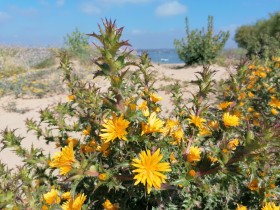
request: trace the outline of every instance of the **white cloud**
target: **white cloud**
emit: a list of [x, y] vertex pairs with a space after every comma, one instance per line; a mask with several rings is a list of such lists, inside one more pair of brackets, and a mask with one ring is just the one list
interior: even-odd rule
[[94, 6], [96, 5], [90, 2], [86, 2], [82, 4], [81, 3], [80, 9], [82, 12], [88, 15], [92, 15], [99, 14], [101, 11], [98, 7]]
[[167, 2], [161, 5], [156, 8], [155, 12], [157, 16], [173, 16], [185, 13], [187, 11], [187, 7], [181, 4], [177, 1], [170, 1], [172, 2]]
[[56, 0], [56, 5], [60, 7], [63, 6], [64, 6], [65, 2], [65, 0]]
[[145, 33], [145, 31], [137, 29], [133, 29], [131, 32], [132, 35], [141, 35]]
[[0, 22], [2, 22], [7, 20], [11, 17], [10, 16], [8, 13], [4, 12], [1, 12], [0, 10]]

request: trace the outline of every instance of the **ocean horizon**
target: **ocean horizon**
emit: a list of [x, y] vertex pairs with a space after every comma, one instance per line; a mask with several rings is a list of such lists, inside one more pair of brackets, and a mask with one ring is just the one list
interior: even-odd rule
[[183, 63], [183, 61], [179, 58], [177, 53], [175, 49], [138, 49], [140, 50], [136, 50], [137, 54], [139, 55], [144, 52], [147, 52], [149, 56], [150, 57], [152, 62], [162, 64], [172, 64]]

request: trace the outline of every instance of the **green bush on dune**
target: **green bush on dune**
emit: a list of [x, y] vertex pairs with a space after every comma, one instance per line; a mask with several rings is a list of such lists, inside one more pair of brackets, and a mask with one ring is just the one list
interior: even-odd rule
[[280, 53], [279, 51], [280, 47], [280, 12], [276, 12], [278, 13], [271, 14], [269, 19], [265, 20], [261, 20], [257, 21], [254, 25], [244, 25], [238, 28], [235, 35], [235, 40], [238, 44], [238, 46], [243, 48], [247, 50], [247, 56], [250, 57], [257, 56], [263, 58], [268, 57], [275, 56], [276, 53]]
[[216, 35], [214, 35], [213, 21], [213, 17], [209, 15], [208, 20], [208, 24], [206, 32], [205, 29], [199, 30], [198, 29], [190, 31], [188, 22], [188, 18], [186, 18], [186, 38], [179, 40], [175, 39], [174, 44], [180, 59], [185, 62], [186, 65], [200, 64], [204, 65], [213, 63], [221, 50], [222, 50], [225, 44], [229, 37], [229, 32], [225, 32], [221, 31]]

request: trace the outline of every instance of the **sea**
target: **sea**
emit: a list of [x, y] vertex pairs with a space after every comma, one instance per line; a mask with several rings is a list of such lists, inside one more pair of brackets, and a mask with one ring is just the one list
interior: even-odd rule
[[177, 53], [175, 49], [143, 49], [139, 50], [136, 50], [137, 54], [140, 55], [144, 52], [147, 52], [149, 56], [150, 57], [152, 62], [160, 64], [175, 64], [182, 63], [184, 62], [180, 60]]

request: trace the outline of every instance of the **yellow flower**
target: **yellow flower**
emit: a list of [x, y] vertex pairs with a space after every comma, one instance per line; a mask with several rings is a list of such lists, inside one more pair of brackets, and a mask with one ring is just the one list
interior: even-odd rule
[[117, 204], [113, 204], [109, 201], [111, 200], [106, 199], [106, 201], [102, 204], [104, 209], [105, 210], [118, 210], [119, 208]]
[[253, 107], [249, 107], [247, 111], [249, 112], [253, 112], [254, 110], [254, 108]]
[[49, 210], [49, 207], [47, 205], [43, 205], [41, 209], [42, 210]]
[[236, 148], [239, 144], [239, 140], [238, 139], [235, 139], [231, 140], [228, 144], [228, 148], [232, 150], [235, 150]]
[[95, 151], [95, 148], [91, 146], [84, 144], [83, 143], [80, 147], [82, 152], [85, 153], [90, 153]]
[[63, 210], [80, 210], [82, 209], [82, 205], [83, 205], [86, 199], [86, 195], [82, 194], [78, 194], [75, 198], [74, 200], [72, 197], [67, 200], [67, 201], [63, 203], [61, 207], [62, 209]]
[[269, 89], [268, 87], [268, 91], [271, 93], [275, 93], [276, 89], [274, 87], [270, 87]]
[[59, 204], [60, 202], [61, 201], [57, 190], [53, 189], [51, 191], [45, 194], [43, 194], [43, 197], [46, 203], [50, 205], [55, 204]]
[[68, 145], [71, 141], [72, 143], [74, 148], [78, 143], [78, 139], [70, 137], [68, 137], [66, 141]]
[[193, 169], [189, 171], [189, 175], [193, 177], [197, 174], [196, 173]]
[[237, 206], [236, 210], [247, 210], [247, 207], [242, 205], [237, 204]]
[[139, 184], [140, 182], [144, 185], [146, 186], [148, 194], [150, 193], [152, 187], [155, 187], [156, 189], [160, 189], [161, 185], [161, 183], [165, 183], [165, 181], [167, 177], [163, 174], [159, 172], [165, 172], [172, 171], [168, 162], [160, 162], [164, 155], [160, 154], [160, 149], [156, 149], [158, 150], [153, 154], [152, 155], [150, 150], [144, 151], [142, 151], [139, 155], [139, 159], [137, 158], [133, 159], [133, 161], [132, 165], [138, 169], [133, 170], [132, 172], [136, 174], [133, 179], [136, 179], [135, 185]]
[[218, 105], [219, 109], [223, 109], [222, 110], [227, 108], [228, 106], [232, 105], [233, 102], [229, 102], [225, 101], [227, 102], [223, 102]]
[[175, 158], [174, 153], [175, 152], [172, 152], [169, 157], [171, 163], [173, 163], [173, 164], [178, 162], [179, 161]]
[[184, 136], [184, 133], [182, 128], [180, 126], [178, 129], [174, 131], [172, 136], [175, 140], [175, 142], [172, 142], [176, 145], [177, 144], [181, 144], [179, 143], [183, 140]]
[[149, 117], [149, 110], [147, 105], [147, 101], [143, 101], [142, 103], [138, 105], [139, 110], [142, 110], [143, 115], [147, 117], [148, 115]]
[[253, 119], [253, 124], [256, 126], [260, 126], [260, 123], [258, 119]]
[[255, 118], [259, 118], [260, 114], [261, 113], [255, 112], [254, 111], [253, 115]]
[[166, 123], [164, 130], [164, 134], [167, 135], [172, 135], [172, 134], [174, 131], [179, 125], [179, 121], [177, 120], [168, 119], [167, 118]]
[[103, 154], [106, 158], [109, 154], [110, 152], [110, 150], [108, 150], [109, 146], [110, 146], [110, 142], [105, 142], [107, 143], [103, 142], [101, 145], [97, 146], [96, 150], [103, 153]]
[[219, 125], [218, 121], [210, 121], [208, 124], [208, 126], [214, 130], [218, 130], [219, 126]]
[[251, 98], [255, 95], [251, 92], [249, 92], [248, 95], [249, 98]]
[[71, 199], [71, 193], [69, 191], [62, 194], [62, 199], [67, 200]]
[[150, 96], [151, 100], [155, 103], [163, 99], [162, 97], [155, 95], [157, 94], [151, 93]]
[[269, 202], [271, 203], [265, 203], [265, 207], [264, 205], [261, 210], [280, 210], [280, 206], [276, 206], [274, 202]]
[[67, 174], [72, 168], [73, 163], [75, 162], [75, 158], [73, 148], [73, 143], [71, 142], [70, 141], [69, 145], [64, 147], [60, 152], [56, 152], [54, 156], [52, 161], [50, 161], [49, 166], [53, 168], [60, 168], [60, 174], [63, 175]]
[[136, 104], [132, 103], [134, 104], [129, 104], [130, 109], [134, 111], [136, 110]]
[[105, 120], [105, 123], [101, 125], [106, 128], [100, 130], [104, 133], [100, 134], [100, 135], [102, 139], [105, 143], [108, 142], [113, 141], [117, 138], [119, 138], [121, 140], [127, 140], [126, 135], [127, 133], [126, 128], [129, 126], [130, 122], [124, 119], [121, 115], [118, 119], [114, 113], [113, 115], [113, 119]]
[[258, 189], [258, 179], [254, 178], [256, 179], [254, 179], [249, 183], [248, 188], [253, 191], [257, 191]]
[[246, 95], [246, 93], [245, 92], [241, 92], [239, 95], [238, 100], [240, 100], [245, 99]]
[[190, 115], [191, 121], [190, 119], [190, 123], [194, 124], [195, 126], [199, 127], [203, 126], [206, 121], [204, 118], [200, 118], [199, 116]]
[[107, 180], [108, 176], [106, 173], [102, 173], [98, 175], [98, 177], [100, 181], [103, 181]]
[[75, 99], [75, 95], [70, 95], [66, 98], [68, 98], [68, 101], [73, 101]]
[[229, 152], [228, 149], [224, 148], [223, 150], [222, 148], [222, 152], [225, 154], [227, 154]]
[[199, 135], [204, 136], [208, 136], [212, 135], [212, 134], [211, 130], [206, 127], [202, 126], [204, 127], [200, 127], [199, 130]]
[[236, 115], [231, 115], [227, 112], [223, 114], [223, 121], [225, 126], [238, 126], [240, 124], [239, 119]]
[[271, 101], [269, 103], [270, 106], [280, 109], [280, 100], [278, 100], [275, 96], [271, 96]]
[[86, 136], [86, 135], [90, 135], [91, 129], [90, 125], [89, 127], [88, 125], [87, 128], [82, 131], [82, 134]]
[[154, 112], [159, 113], [161, 110], [161, 108], [159, 107], [154, 107], [153, 110]]
[[200, 161], [201, 157], [200, 156], [201, 152], [199, 148], [196, 146], [191, 146], [189, 152], [187, 156], [187, 161], [190, 162], [195, 162]]
[[214, 163], [218, 161], [219, 160], [215, 157], [209, 155], [208, 158], [212, 163]]
[[155, 132], [162, 132], [165, 130], [162, 128], [164, 124], [164, 122], [158, 118], [157, 117], [155, 112], [154, 112], [149, 116], [148, 121], [148, 123], [147, 124], [143, 122], [142, 123], [142, 131], [141, 135]]

